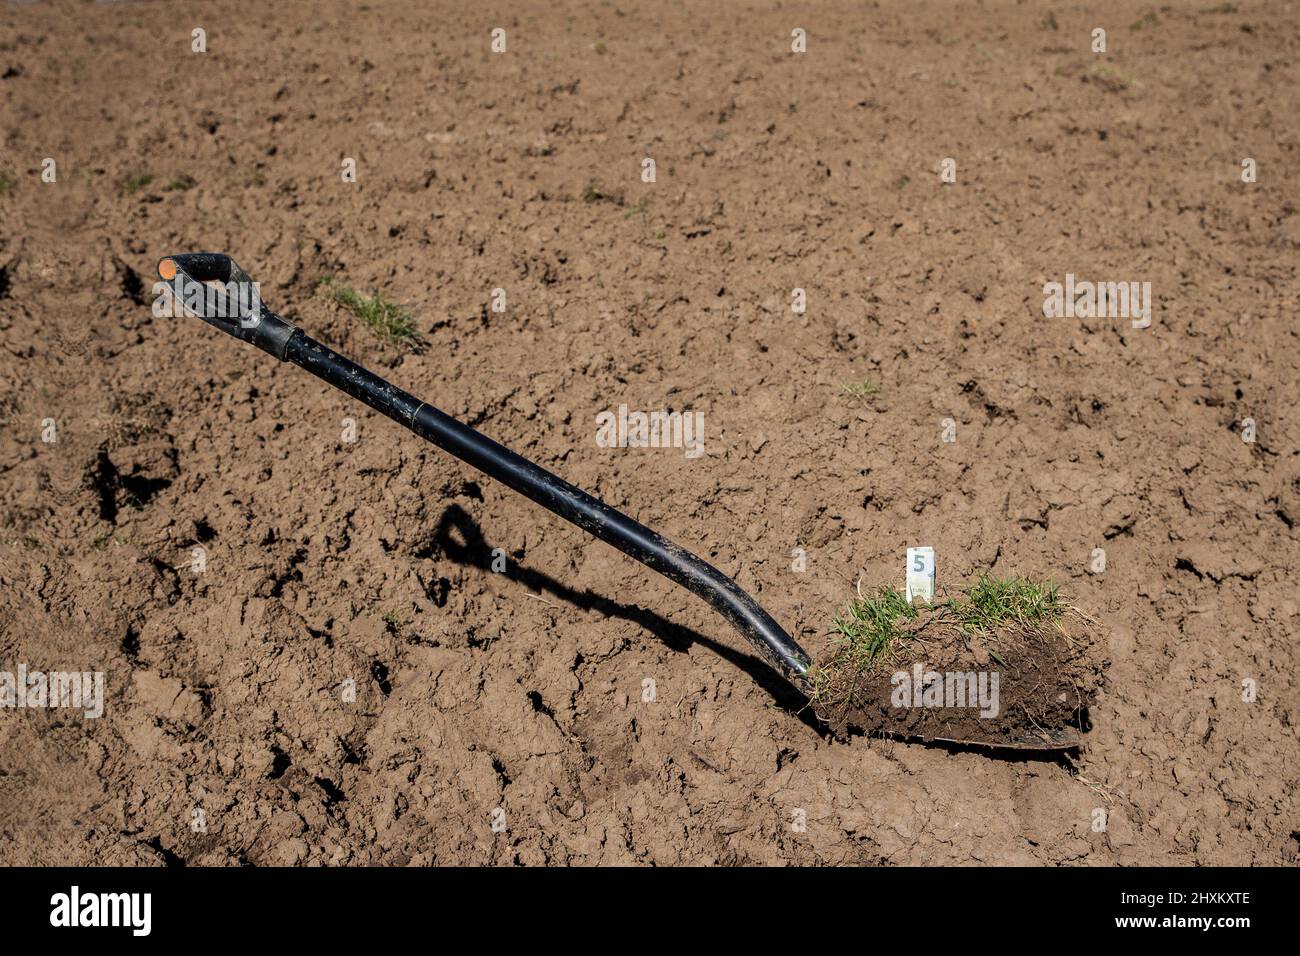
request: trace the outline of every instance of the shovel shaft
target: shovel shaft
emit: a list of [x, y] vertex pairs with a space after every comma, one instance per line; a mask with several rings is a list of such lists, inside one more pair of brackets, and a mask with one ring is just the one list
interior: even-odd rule
[[766, 659], [792, 680], [798, 681], [810, 665], [807, 657], [790, 636], [746, 592], [721, 571], [638, 522], [467, 425], [418, 399], [298, 331], [288, 341], [284, 358], [361, 401], [425, 439], [703, 598], [756, 646]]
[[[472, 428], [420, 400], [314, 340], [259, 304], [260, 320], [251, 333], [238, 323], [224, 323], [200, 314], [205, 321], [319, 377], [439, 447], [701, 597], [748, 639], [768, 662], [800, 689], [805, 689], [804, 678], [811, 660], [788, 633], [749, 595], [721, 571], [647, 527]], [[165, 258], [159, 269], [165, 279], [193, 264], [199, 281], [226, 281], [230, 274], [244, 275], [228, 257], [211, 254], [194, 254]], [[264, 337], [256, 329], [268, 330]]]

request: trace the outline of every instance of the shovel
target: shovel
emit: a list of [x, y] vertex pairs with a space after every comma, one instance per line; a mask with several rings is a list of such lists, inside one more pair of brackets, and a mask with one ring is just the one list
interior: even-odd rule
[[[186, 253], [162, 258], [157, 269], [185, 310], [226, 333], [313, 374], [465, 462], [697, 595], [724, 617], [786, 680], [806, 696], [811, 659], [793, 638], [738, 584], [713, 566], [640, 523], [466, 425], [329, 349], [265, 307], [258, 296], [247, 293], [257, 285], [228, 255], [215, 253]], [[945, 738], [913, 738], [928, 742], [992, 746], [1026, 750], [1060, 750], [1078, 746], [1078, 736], [1069, 730], [1012, 740], [952, 740]]]

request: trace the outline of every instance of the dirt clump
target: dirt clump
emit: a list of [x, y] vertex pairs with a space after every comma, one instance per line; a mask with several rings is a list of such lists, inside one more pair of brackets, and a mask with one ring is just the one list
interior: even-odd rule
[[1079, 745], [1078, 732], [1087, 725], [1087, 711], [1101, 685], [1105, 664], [1095, 656], [1097, 624], [1079, 612], [1068, 610], [1058, 620], [1031, 622], [1015, 621], [988, 629], [970, 629], [957, 622], [946, 605], [918, 610], [916, 617], [899, 624], [890, 649], [866, 664], [845, 641], [832, 642], [813, 672], [815, 710], [840, 737], [862, 734], [1045, 750]]

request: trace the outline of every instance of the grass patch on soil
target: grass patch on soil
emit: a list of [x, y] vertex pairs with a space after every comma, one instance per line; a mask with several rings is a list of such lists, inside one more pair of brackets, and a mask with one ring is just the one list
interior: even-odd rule
[[950, 599], [945, 605], [961, 628], [970, 632], [987, 632], [1012, 623], [1032, 625], [1060, 620], [1066, 609], [1060, 597], [1060, 586], [1050, 581], [1040, 582], [1017, 576], [998, 578], [983, 573], [977, 583], [964, 592], [964, 600]]
[[853, 401], [861, 402], [877, 393], [880, 389], [869, 379], [865, 379], [860, 382], [848, 382], [840, 384], [839, 390], [842, 395]]
[[367, 297], [332, 277], [327, 276], [320, 279], [316, 287], [316, 294], [345, 308], [373, 330], [387, 343], [418, 348], [424, 342], [408, 310], [399, 304], [384, 299], [380, 292]]
[[832, 630], [845, 652], [847, 663], [860, 670], [871, 667], [886, 657], [899, 635], [899, 621], [914, 621], [918, 616], [918, 608], [908, 603], [904, 594], [893, 587], [884, 587], [873, 595], [861, 597], [851, 602], [833, 619]]
[[951, 627], [966, 634], [995, 639], [999, 631], [1012, 626], [1037, 627], [1059, 623], [1068, 609], [1061, 599], [1059, 585], [1018, 576], [999, 578], [984, 572], [974, 585], [931, 605], [908, 603], [903, 593], [890, 585], [851, 601], [832, 618], [832, 643], [836, 648], [833, 666], [861, 673], [898, 661], [903, 644], [926, 627]]
[[140, 172], [127, 175], [121, 182], [121, 186], [122, 192], [126, 195], [131, 195], [138, 192], [153, 182], [154, 178], [153, 174], [148, 172]]

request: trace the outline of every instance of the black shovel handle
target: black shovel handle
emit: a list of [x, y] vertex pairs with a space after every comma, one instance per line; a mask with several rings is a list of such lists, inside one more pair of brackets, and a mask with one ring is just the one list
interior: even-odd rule
[[[308, 371], [450, 453], [704, 599], [756, 647], [765, 659], [802, 691], [810, 660], [802, 649], [758, 603], [722, 572], [659, 534], [507, 448], [341, 356], [266, 309], [258, 297], [256, 308], [241, 313], [226, 297], [213, 309], [197, 312], [182, 300], [186, 310], [229, 334]], [[199, 253], [171, 256], [160, 261], [159, 274], [164, 280], [209, 283], [251, 282], [228, 255]]]

